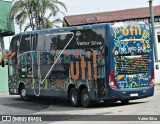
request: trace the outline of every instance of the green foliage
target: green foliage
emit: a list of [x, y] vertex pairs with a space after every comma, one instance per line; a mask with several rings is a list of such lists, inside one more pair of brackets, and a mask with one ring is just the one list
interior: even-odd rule
[[[10, 15], [11, 19], [15, 19], [16, 23], [19, 25], [20, 29], [21, 30], [22, 30], [22, 26], [25, 26], [25, 30], [27, 30], [29, 28], [33, 29], [31, 30], [40, 29], [56, 27], [56, 23], [62, 22], [63, 21], [59, 19], [55, 19], [56, 15], [60, 13], [64, 14], [63, 13], [60, 9], [60, 7], [67, 11], [67, 9], [64, 3], [63, 3], [58, 0], [17, 0], [13, 5], [11, 11], [10, 10]], [[26, 23], [28, 19], [29, 21], [29, 23], [27, 25]]]

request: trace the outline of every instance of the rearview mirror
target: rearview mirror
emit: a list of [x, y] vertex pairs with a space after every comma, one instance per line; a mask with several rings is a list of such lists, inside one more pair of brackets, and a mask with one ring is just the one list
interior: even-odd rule
[[3, 61], [2, 59], [1, 66], [4, 67], [5, 67], [4, 59]]

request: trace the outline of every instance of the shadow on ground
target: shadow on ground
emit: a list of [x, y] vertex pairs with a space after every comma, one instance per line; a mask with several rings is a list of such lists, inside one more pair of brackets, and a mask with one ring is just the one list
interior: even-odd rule
[[[26, 109], [37, 110], [37, 111], [41, 109], [46, 109], [49, 111], [62, 111], [79, 110], [85, 109], [87, 108], [79, 107], [72, 107], [72, 105], [71, 105], [69, 100], [64, 99], [50, 98], [32, 98], [28, 101], [22, 101], [18, 96], [16, 97], [5, 97], [1, 98], [1, 104], [5, 105], [6, 106], [13, 107], [21, 109]], [[100, 108], [105, 108], [109, 107], [107, 108], [113, 107], [126, 106], [126, 104], [122, 104], [121, 102], [109, 103], [100, 102], [98, 103], [99, 102], [95, 102], [88, 108], [87, 109], [97, 108], [95, 109]], [[127, 104], [127, 106], [131, 106], [135, 104], [139, 104], [149, 102], [145, 100], [143, 101], [145, 102], [139, 102], [135, 100], [136, 101], [129, 101], [131, 102]], [[47, 109], [50, 106], [52, 106], [52, 109]], [[9, 101], [10, 102], [5, 102], [5, 101]]]

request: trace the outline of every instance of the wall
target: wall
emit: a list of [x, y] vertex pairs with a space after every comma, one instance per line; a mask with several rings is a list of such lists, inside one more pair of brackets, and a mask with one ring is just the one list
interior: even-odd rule
[[155, 32], [157, 44], [158, 56], [158, 60], [160, 60], [160, 39], [158, 43], [158, 39], [157, 35], [159, 35], [160, 37], [160, 23], [156, 23], [158, 24], [155, 24]]

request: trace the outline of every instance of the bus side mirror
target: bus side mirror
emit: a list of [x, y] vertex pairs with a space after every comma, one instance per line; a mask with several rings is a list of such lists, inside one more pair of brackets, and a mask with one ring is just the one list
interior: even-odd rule
[[2, 59], [1, 66], [4, 67], [5, 67], [4, 59], [3, 61]]
[[156, 69], [159, 69], [159, 65], [156, 65]]

